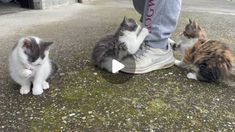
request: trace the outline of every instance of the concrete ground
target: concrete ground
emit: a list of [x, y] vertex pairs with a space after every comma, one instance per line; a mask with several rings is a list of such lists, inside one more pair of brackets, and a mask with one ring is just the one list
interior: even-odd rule
[[[132, 7], [131, 1], [126, 0], [98, 0], [98, 1], [82, 4], [76, 4], [69, 6], [45, 10], [32, 10], [10, 14], [0, 16], [0, 82], [0, 131], [183, 131], [235, 131], [235, 88], [222, 84], [211, 84], [188, 80], [184, 71], [175, 67], [142, 75], [137, 75], [125, 84], [112, 84], [103, 79], [101, 75], [103, 71], [94, 67], [90, 59], [90, 55], [93, 47], [100, 38], [115, 31], [124, 16], [129, 16], [139, 19], [139, 16]], [[19, 94], [19, 86], [14, 84], [9, 77], [7, 67], [7, 59], [12, 47], [21, 36], [34, 35], [48, 40], [52, 40], [56, 43], [50, 53], [50, 57], [59, 64], [60, 69], [56, 77], [50, 81], [51, 88], [47, 90], [40, 96], [27, 95], [23, 96]], [[195, 18], [206, 29], [209, 38], [223, 41], [229, 44], [235, 51], [235, 15], [234, 2], [218, 0], [185, 0], [183, 3], [183, 8], [177, 29], [173, 36], [177, 41], [178, 35], [187, 22], [188, 18]]]

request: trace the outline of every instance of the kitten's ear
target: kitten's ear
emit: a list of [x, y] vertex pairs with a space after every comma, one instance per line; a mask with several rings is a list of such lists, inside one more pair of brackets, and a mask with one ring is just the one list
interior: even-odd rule
[[44, 50], [48, 50], [53, 43], [54, 42], [43, 42], [41, 45], [42, 49]]
[[192, 21], [189, 17], [189, 24], [192, 24]]
[[123, 24], [127, 24], [128, 22], [128, 20], [126, 16], [125, 15], [122, 23]]
[[198, 26], [198, 24], [194, 19], [192, 23], [194, 28], [197, 28]]
[[28, 48], [26, 49], [30, 48], [30, 40], [28, 39], [24, 39], [23, 42], [23, 46], [21, 47], [26, 48]]
[[197, 29], [198, 28], [200, 30], [202, 30], [202, 28], [198, 25]]

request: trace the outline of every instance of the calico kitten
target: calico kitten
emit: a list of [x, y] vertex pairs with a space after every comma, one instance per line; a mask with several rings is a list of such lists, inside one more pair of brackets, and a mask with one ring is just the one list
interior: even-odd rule
[[112, 71], [112, 67], [111, 65], [112, 59], [117, 59], [115, 60], [121, 61], [126, 57], [131, 54], [135, 54], [138, 49], [139, 49], [145, 38], [149, 33], [147, 29], [146, 28], [142, 28], [138, 25], [134, 19], [128, 18], [125, 17], [119, 28], [116, 32], [115, 34], [106, 36], [107, 37], [103, 38], [98, 42], [93, 50], [92, 57], [96, 66], [100, 68], [105, 69], [110, 72]]
[[52, 42], [48, 42], [44, 41], [37, 37], [31, 36], [30, 37], [26, 37], [19, 40], [18, 42], [14, 47], [9, 59], [9, 65], [10, 75], [14, 81], [21, 85], [20, 93], [23, 95], [23, 94], [27, 94], [30, 92], [31, 84], [33, 84], [33, 88], [32, 91], [33, 95], [39, 95], [43, 93], [43, 89], [48, 89], [49, 85], [47, 81], [46, 81], [49, 76], [52, 72], [52, 64], [49, 58], [49, 52], [50, 46], [54, 43]]
[[195, 20], [193, 21], [189, 20], [189, 23], [186, 25], [185, 29], [181, 35], [181, 39], [178, 43], [173, 45], [173, 49], [178, 50], [184, 55], [182, 61], [177, 60], [175, 61], [175, 65], [185, 68], [190, 67], [190, 69], [194, 71], [192, 72], [187, 74], [187, 77], [191, 79], [208, 82], [215, 82], [227, 80], [230, 78], [231, 74], [232, 67], [233, 61], [233, 55], [231, 51], [226, 45], [225, 43], [218, 41], [214, 40], [210, 40], [206, 38], [205, 32], [198, 24]]

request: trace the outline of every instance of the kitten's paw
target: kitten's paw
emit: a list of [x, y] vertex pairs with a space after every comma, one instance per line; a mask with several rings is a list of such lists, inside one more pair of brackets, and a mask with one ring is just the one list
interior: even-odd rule
[[43, 91], [42, 87], [33, 87], [32, 93], [34, 94], [32, 95], [40, 95], [44, 92]]
[[175, 60], [175, 62], [174, 62], [176, 66], [181, 66], [182, 62], [183, 61]]
[[175, 51], [179, 49], [179, 47], [180, 47], [178, 43], [177, 43], [171, 39], [168, 39], [168, 42], [173, 50]]
[[42, 85], [43, 89], [46, 90], [44, 89], [49, 89], [49, 83], [45, 81]]
[[27, 69], [26, 69], [22, 71], [22, 75], [26, 78], [30, 77], [31, 76], [33, 72], [31, 70]]
[[143, 28], [142, 31], [145, 36], [147, 36], [149, 34], [149, 30], [147, 28]]
[[22, 86], [20, 90], [20, 94], [25, 95], [23, 94], [28, 94], [30, 91], [30, 87], [28, 86]]
[[195, 73], [188, 73], [187, 76], [187, 78], [195, 80], [197, 80], [197, 77]]
[[169, 44], [174, 45], [177, 43], [173, 40], [169, 38], [168, 41]]

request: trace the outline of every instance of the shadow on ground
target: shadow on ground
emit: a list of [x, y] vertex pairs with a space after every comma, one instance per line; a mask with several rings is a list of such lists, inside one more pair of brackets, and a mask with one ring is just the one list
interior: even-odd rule
[[20, 8], [20, 4], [18, 3], [12, 3], [14, 2], [8, 3], [1, 3], [0, 1], [0, 15], [12, 14], [13, 13], [18, 13], [23, 11], [27, 11], [27, 9]]

